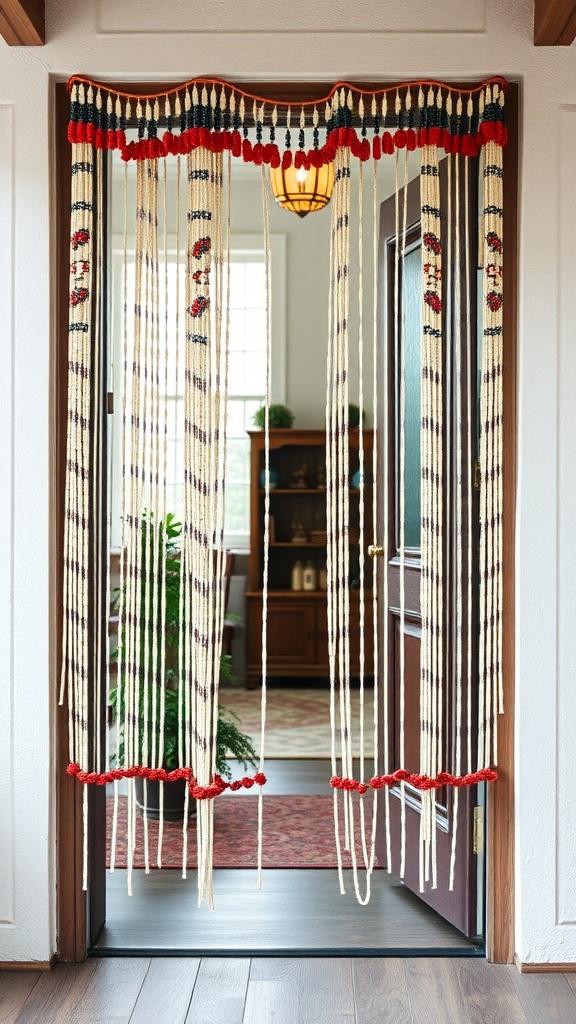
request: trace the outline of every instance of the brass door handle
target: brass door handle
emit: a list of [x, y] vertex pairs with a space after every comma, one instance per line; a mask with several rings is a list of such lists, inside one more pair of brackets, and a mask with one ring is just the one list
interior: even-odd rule
[[382, 557], [384, 554], [384, 547], [380, 545], [369, 545], [367, 553], [370, 558]]

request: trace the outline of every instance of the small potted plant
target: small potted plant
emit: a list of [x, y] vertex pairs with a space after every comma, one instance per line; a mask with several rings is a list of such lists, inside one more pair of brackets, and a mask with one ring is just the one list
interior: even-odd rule
[[[271, 404], [269, 407], [269, 428], [292, 428], [295, 419], [294, 415], [285, 405], [279, 404]], [[259, 428], [265, 428], [266, 409], [265, 406], [261, 406], [254, 415], [253, 420], [255, 426]]]
[[[170, 772], [178, 767], [179, 716], [178, 711], [178, 659], [180, 612], [180, 560], [179, 541], [182, 525], [169, 513], [159, 527], [164, 555], [164, 573], [157, 573], [156, 582], [159, 587], [164, 579], [165, 619], [164, 648], [165, 666], [163, 752], [162, 768]], [[216, 740], [216, 772], [228, 780], [232, 774], [228, 758], [237, 758], [246, 770], [249, 765], [256, 766], [256, 754], [251, 739], [240, 730], [238, 715], [219, 704]], [[135, 753], [136, 764], [143, 761], [143, 742], [147, 724], [149, 737], [152, 733], [154, 689], [156, 709], [160, 707], [160, 685], [154, 672], [152, 682], [148, 689], [147, 707], [144, 698], [144, 686], [140, 686], [140, 705], [138, 711], [138, 749]], [[186, 784], [184, 780], [164, 784], [164, 817], [168, 820], [178, 820], [183, 818]], [[143, 780], [136, 778], [136, 797], [139, 805], [146, 808], [146, 816], [153, 819], [159, 816], [160, 783], [152, 780], [147, 781], [145, 802]], [[123, 728], [125, 709], [125, 684], [112, 690], [109, 697], [110, 703], [115, 710], [119, 729], [117, 763], [124, 765], [125, 750]], [[230, 655], [224, 655], [221, 660], [221, 677], [228, 682], [235, 682]], [[152, 664], [152, 638], [146, 635], [142, 619], [140, 643], [142, 653], [149, 644], [149, 664]], [[156, 529], [150, 515], [142, 518], [142, 545], [146, 545], [148, 532]], [[141, 581], [142, 600], [144, 600], [146, 581], [144, 576]], [[115, 594], [115, 604], [120, 604], [120, 591]], [[141, 653], [140, 664], [145, 664]]]
[[364, 421], [364, 413], [357, 404], [351, 403], [348, 406], [348, 411], [349, 427], [352, 429], [358, 428], [361, 420]]
[[[256, 753], [250, 738], [240, 730], [238, 715], [219, 704], [216, 740], [216, 772], [224, 778], [230, 780], [232, 776], [229, 758], [234, 757], [247, 769], [249, 765], [256, 766]], [[165, 693], [164, 744], [163, 769], [172, 771], [178, 767], [178, 690], [166, 688]], [[186, 784], [184, 780], [164, 783], [164, 800], [163, 815], [166, 820], [181, 820], [183, 816]], [[158, 819], [160, 811], [160, 783], [148, 779], [145, 800], [143, 780], [136, 778], [136, 801], [149, 819]], [[122, 764], [124, 760], [124, 740], [122, 728], [124, 698], [122, 690], [120, 713], [120, 731], [117, 760]], [[119, 690], [114, 689], [110, 695], [110, 703], [116, 708]], [[142, 716], [140, 735], [144, 733], [144, 720]], [[223, 663], [230, 656], [224, 656]]]

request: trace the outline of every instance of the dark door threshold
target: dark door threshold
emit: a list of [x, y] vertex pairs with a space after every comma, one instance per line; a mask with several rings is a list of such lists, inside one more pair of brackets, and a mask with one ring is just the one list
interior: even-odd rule
[[485, 946], [479, 946], [444, 948], [405, 948], [399, 947], [383, 948], [335, 947], [312, 949], [308, 948], [234, 949], [219, 948], [215, 949], [203, 949], [193, 948], [186, 950], [179, 947], [173, 949], [110, 947], [99, 947], [95, 945], [88, 952], [88, 956], [97, 958], [120, 957], [160, 957], [245, 958], [291, 958], [334, 957], [359, 958], [363, 957], [402, 958], [485, 958]]

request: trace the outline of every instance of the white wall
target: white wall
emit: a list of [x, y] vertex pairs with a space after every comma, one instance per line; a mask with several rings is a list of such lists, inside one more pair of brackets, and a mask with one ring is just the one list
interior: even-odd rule
[[[327, 318], [329, 287], [330, 206], [303, 219], [281, 208], [271, 198], [269, 206], [271, 233], [285, 234], [286, 240], [286, 403], [295, 415], [295, 426], [302, 428], [323, 428], [325, 421]], [[259, 168], [254, 175], [241, 174], [233, 186], [232, 230], [237, 233], [262, 231], [262, 192]], [[355, 346], [354, 327], [358, 322], [358, 265], [357, 242], [351, 232], [350, 265], [351, 286], [349, 322], [351, 326], [350, 402], [358, 403], [358, 363]], [[372, 386], [372, 277], [369, 269], [365, 276], [364, 293], [364, 380], [367, 423], [372, 426], [371, 406]], [[371, 180], [366, 186], [367, 196], [364, 209], [363, 257], [365, 266], [372, 267], [372, 235], [370, 222], [372, 198]], [[357, 224], [357, 191], [352, 189], [352, 226]], [[382, 200], [388, 195], [387, 182], [382, 182], [380, 192]]]
[[48, 46], [34, 50], [10, 49], [0, 42], [0, 262], [12, 253], [12, 268], [1, 266], [0, 481], [0, 768], [3, 794], [12, 789], [13, 806], [3, 803], [0, 836], [0, 959], [46, 959], [54, 948], [53, 695], [49, 678], [50, 600], [49, 550], [51, 315], [49, 224], [51, 208], [49, 165], [51, 77], [80, 72], [99, 77], [179, 80], [206, 72], [244, 79], [402, 79], [425, 76], [465, 80], [497, 72], [522, 81], [520, 264], [520, 431], [517, 554], [517, 673], [516, 950], [522, 961], [576, 961], [575, 800], [574, 622], [576, 433], [572, 426], [576, 340], [572, 304], [576, 283], [573, 237], [576, 209], [573, 181], [576, 120], [576, 55], [573, 49], [537, 50], [532, 47], [532, 0], [441, 0], [435, 5], [378, 0], [352, 5], [344, 0], [319, 0], [311, 7], [300, 0], [274, 5], [250, 0], [240, 6], [218, 0], [200, 8], [186, 0], [166, 0], [161, 6], [139, 0], [98, 0], [94, 5], [52, 0], [48, 5]]
[[[268, 185], [269, 234], [284, 236], [286, 247], [285, 301], [286, 305], [286, 365], [284, 401], [295, 415], [295, 426], [303, 429], [323, 427], [325, 418], [327, 319], [329, 284], [330, 206], [303, 219], [279, 207]], [[261, 169], [234, 159], [232, 170], [231, 230], [233, 235], [252, 235], [263, 239], [263, 222]], [[358, 361], [355, 351], [354, 327], [358, 322], [358, 258], [356, 238], [352, 234], [349, 266], [351, 286], [349, 323], [351, 335], [350, 401], [358, 403]], [[365, 274], [364, 293], [364, 379], [366, 392], [364, 402], [368, 425], [372, 425], [371, 409], [372, 379], [372, 276], [370, 268]], [[123, 233], [124, 209], [124, 166], [118, 158], [113, 179], [112, 202], [112, 233], [120, 237]], [[363, 218], [363, 258], [365, 267], [372, 268], [372, 183], [371, 176], [366, 188]], [[167, 200], [168, 231], [175, 231], [176, 217], [175, 189], [169, 188]], [[135, 201], [135, 165], [130, 164], [128, 183], [128, 208], [133, 209]], [[393, 185], [389, 174], [380, 178], [379, 193], [380, 201], [388, 196]], [[357, 190], [353, 190], [351, 223], [355, 232], [358, 218]], [[186, 211], [183, 203], [181, 209], [181, 238], [185, 233]]]

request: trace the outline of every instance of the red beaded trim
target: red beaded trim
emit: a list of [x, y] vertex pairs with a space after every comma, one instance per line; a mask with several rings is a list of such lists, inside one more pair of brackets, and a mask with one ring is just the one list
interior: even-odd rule
[[247, 777], [231, 782], [225, 782], [220, 775], [214, 775], [214, 782], [204, 787], [198, 785], [190, 768], [178, 768], [172, 771], [138, 766], [112, 770], [102, 773], [83, 771], [78, 763], [70, 763], [67, 768], [68, 774], [74, 777], [83, 784], [91, 784], [102, 785], [125, 778], [141, 778], [153, 781], [170, 782], [183, 779], [188, 783], [190, 794], [197, 800], [212, 799], [227, 790], [237, 791], [243, 788], [250, 789], [254, 785], [262, 786], [267, 782], [266, 777], [263, 773], [259, 772], [252, 777]]
[[485, 768], [476, 772], [462, 776], [455, 776], [446, 772], [441, 772], [435, 778], [425, 775], [416, 774], [400, 769], [389, 775], [376, 776], [364, 783], [348, 778], [333, 776], [330, 781], [330, 785], [336, 789], [347, 791], [355, 791], [362, 795], [366, 793], [369, 788], [376, 790], [402, 782], [406, 782], [415, 788], [422, 790], [440, 789], [444, 786], [460, 787], [474, 785], [480, 782], [494, 782], [498, 777], [497, 771], [490, 768]]
[[461, 153], [466, 156], [476, 156], [483, 145], [492, 140], [502, 147], [506, 144], [508, 135], [506, 126], [501, 121], [482, 121], [476, 134], [452, 135], [448, 129], [440, 127], [397, 129], [393, 132], [387, 131], [374, 137], [371, 144], [351, 127], [341, 127], [332, 131], [324, 145], [317, 149], [280, 151], [276, 144], [255, 142], [242, 137], [239, 131], [213, 131], [204, 127], [192, 127], [180, 133], [165, 132], [163, 136], [127, 142], [124, 131], [98, 128], [90, 122], [70, 121], [68, 128], [68, 140], [72, 143], [91, 143], [98, 149], [120, 149], [123, 161], [141, 160], [188, 153], [199, 147], [215, 152], [231, 151], [233, 156], [242, 158], [244, 162], [287, 168], [294, 164], [295, 168], [303, 167], [308, 170], [312, 166], [319, 167], [333, 162], [338, 148], [350, 147], [352, 155], [363, 161], [373, 158], [378, 161], [384, 154], [393, 154], [396, 149], [414, 150], [429, 145], [435, 145], [449, 153]]

